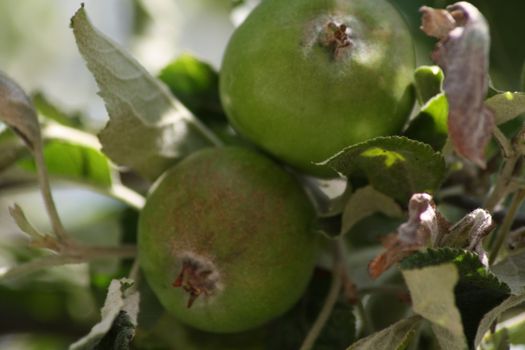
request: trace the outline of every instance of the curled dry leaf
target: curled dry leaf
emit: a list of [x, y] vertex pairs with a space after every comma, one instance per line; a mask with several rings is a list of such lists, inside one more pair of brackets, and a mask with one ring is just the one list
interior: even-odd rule
[[450, 138], [457, 153], [483, 167], [485, 166], [484, 155], [484, 150], [491, 137], [494, 126], [494, 114], [484, 103], [485, 98], [488, 87], [488, 74], [490, 39], [488, 24], [483, 16], [476, 7], [466, 2], [459, 2], [447, 7], [446, 11], [425, 7], [421, 7], [422, 19], [422, 30], [428, 35], [440, 39], [432, 55], [433, 61], [442, 68], [445, 74], [444, 88], [449, 104], [448, 126]]
[[443, 235], [439, 242], [435, 245], [441, 247], [447, 247], [462, 248], [474, 251], [479, 255], [481, 261], [484, 265], [488, 265], [488, 260], [487, 255], [482, 245], [482, 239], [491, 232], [495, 225], [489, 212], [484, 209], [479, 208], [464, 216], [462, 219], [452, 226], [447, 234]]
[[444, 233], [448, 231], [449, 224], [441, 215], [437, 210], [431, 196], [425, 193], [417, 193], [412, 196], [408, 204], [409, 216], [407, 221], [399, 226], [396, 233], [388, 235], [382, 242], [386, 250], [369, 263], [369, 273], [373, 278], [377, 278], [385, 271], [393, 265], [414, 252], [420, 249], [428, 246], [432, 243], [437, 241]]
[[41, 136], [40, 127], [36, 112], [31, 101], [22, 88], [16, 82], [0, 71], [0, 119], [17, 133], [31, 150], [35, 150], [35, 147], [41, 147]]
[[431, 196], [425, 193], [417, 193], [412, 196], [408, 206], [409, 216], [407, 221], [399, 226], [395, 233], [386, 236], [382, 243], [386, 249], [369, 263], [369, 274], [375, 279], [393, 265], [416, 251], [428, 247], [436, 248], [441, 247], [459, 248], [471, 250], [477, 253], [482, 263], [487, 265], [488, 261], [487, 256], [482, 246], [482, 240], [495, 227], [492, 218], [489, 212], [483, 209], [475, 209], [453, 225], [446, 220], [436, 208]]

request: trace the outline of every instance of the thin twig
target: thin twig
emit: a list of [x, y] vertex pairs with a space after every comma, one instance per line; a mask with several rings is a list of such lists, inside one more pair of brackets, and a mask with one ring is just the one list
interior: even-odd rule
[[52, 225], [54, 233], [60, 242], [67, 242], [69, 238], [60, 219], [51, 191], [50, 186], [47, 169], [44, 158], [42, 145], [36, 147], [33, 153], [34, 154], [40, 190], [42, 194], [46, 209]]
[[504, 161], [503, 167], [497, 179], [495, 184], [492, 188], [483, 206], [486, 210], [492, 213], [496, 207], [500, 202], [508, 193], [508, 187], [512, 180], [514, 171], [519, 158], [519, 156], [512, 156]]
[[128, 278], [129, 278], [135, 281], [135, 285], [136, 284], [139, 282], [140, 276], [140, 266], [138, 256], [134, 261], [129, 273]]
[[503, 244], [507, 239], [514, 219], [516, 214], [525, 198], [525, 190], [520, 190], [514, 194], [507, 214], [504, 219], [501, 226], [497, 232], [496, 240], [491, 248], [489, 258], [489, 265], [492, 265], [495, 261], [498, 255], [499, 251]]
[[345, 297], [351, 302], [356, 305], [357, 312], [360, 316], [362, 324], [361, 330], [368, 334], [372, 334], [374, 331], [374, 326], [369, 314], [362, 301], [359, 291], [356, 287], [352, 281], [350, 277], [350, 272], [348, 268], [348, 264], [346, 262], [346, 257], [348, 256], [346, 246], [344, 239], [341, 236], [336, 243], [336, 248], [341, 261], [343, 261], [342, 268], [343, 288], [345, 292]]
[[61, 254], [44, 256], [19, 265], [11, 268], [4, 273], [0, 275], [0, 280], [10, 280], [21, 277], [30, 273], [42, 270], [46, 268], [70, 264], [76, 264], [83, 263], [95, 260], [110, 258], [119, 258], [134, 257], [136, 254], [136, 248], [132, 246], [104, 247], [90, 246], [75, 246], [75, 248]]
[[493, 136], [500, 146], [502, 151], [503, 157], [508, 158], [512, 157], [513, 153], [514, 153], [513, 148], [511, 143], [508, 139], [498, 127], [495, 127], [493, 131]]
[[329, 291], [319, 315], [310, 329], [299, 350], [308, 350], [312, 349], [330, 316], [340, 294], [342, 286], [342, 274], [341, 267], [343, 263], [340, 258], [339, 254], [335, 251], [334, 255], [334, 259], [331, 285]]
[[525, 127], [523, 127], [510, 142], [503, 133], [497, 128], [495, 129], [493, 133], [500, 146], [502, 154], [504, 158], [503, 166], [499, 174], [495, 184], [492, 188], [484, 204], [485, 209], [492, 213], [496, 207], [507, 195], [513, 191], [513, 178], [517, 170], [520, 169], [520, 160], [522, 156], [523, 141], [525, 134]]

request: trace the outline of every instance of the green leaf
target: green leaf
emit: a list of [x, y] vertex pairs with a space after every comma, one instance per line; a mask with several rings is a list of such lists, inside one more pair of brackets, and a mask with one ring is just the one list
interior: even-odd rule
[[[406, 270], [419, 269], [446, 264], [454, 264], [459, 278], [453, 290], [455, 298], [455, 304], [461, 315], [461, 321], [468, 344], [472, 347], [480, 321], [487, 312], [507, 298], [511, 292], [508, 286], [502, 283], [482, 265], [477, 255], [468, 251], [457, 249], [442, 248], [435, 250], [430, 249], [424, 252], [416, 253], [400, 262], [404, 275]], [[428, 301], [432, 300], [433, 303], [439, 300], [441, 305], [443, 301], [444, 290], [440, 293], [437, 285], [434, 294], [427, 295]], [[447, 278], [434, 276], [427, 273], [425, 278]], [[458, 334], [449, 327], [442, 325], [452, 331], [453, 334]], [[424, 275], [420, 275], [421, 279], [424, 280]]]
[[46, 98], [43, 93], [38, 93], [34, 95], [33, 94], [32, 99], [33, 103], [38, 113], [46, 119], [54, 121], [60, 124], [72, 127], [79, 128], [83, 127], [80, 113], [74, 113], [70, 115], [66, 113], [60, 109]]
[[349, 178], [353, 175], [364, 175], [375, 189], [402, 202], [407, 202], [412, 194], [424, 192], [432, 193], [439, 187], [445, 175], [446, 168], [444, 159], [441, 155], [433, 151], [431, 147], [425, 144], [403, 137], [391, 136], [393, 137], [380, 137], [348, 147], [323, 163], [328, 165]]
[[432, 66], [421, 66], [416, 69], [414, 75], [415, 84], [418, 100], [421, 104], [425, 104], [436, 95], [442, 93], [442, 86], [444, 78], [444, 74], [440, 67], [434, 65]]
[[24, 141], [29, 148], [33, 150], [41, 147], [41, 133], [37, 115], [31, 101], [22, 88], [17, 83], [0, 71], [0, 120], [13, 129]]
[[[120, 344], [125, 344], [130, 335], [133, 337], [134, 329], [137, 325], [137, 317], [139, 309], [139, 293], [131, 286], [134, 282], [128, 279], [112, 280], [108, 289], [108, 293], [104, 305], [101, 310], [101, 321], [92, 328], [89, 334], [79, 340], [70, 346], [70, 350], [97, 349], [98, 344], [104, 339], [107, 341], [112, 340]], [[99, 350], [104, 347], [98, 347]]]
[[509, 332], [509, 340], [511, 344], [520, 345], [525, 345], [525, 321], [521, 321], [521, 322], [512, 325], [507, 328]]
[[[114, 171], [107, 157], [100, 152], [100, 144], [95, 136], [87, 133], [55, 123], [50, 123], [44, 127], [43, 131], [44, 141], [44, 147], [43, 151], [48, 173], [52, 176], [96, 187], [102, 189], [107, 189], [111, 187], [114, 181]], [[22, 169], [33, 172], [37, 172], [34, 160], [26, 151], [25, 153], [19, 153], [15, 160]], [[0, 139], [0, 150], [2, 146], [2, 139]]]
[[490, 335], [488, 342], [484, 340], [482, 347], [483, 350], [510, 350], [510, 340], [509, 331], [506, 327]]
[[447, 122], [448, 118], [448, 101], [444, 93], [439, 93], [427, 101], [421, 108], [419, 113], [411, 122], [405, 133], [403, 134], [409, 138], [430, 144], [434, 150], [441, 150], [446, 142], [448, 135], [448, 126]]
[[41, 232], [34, 227], [29, 221], [25, 215], [25, 214], [19, 205], [16, 204], [8, 209], [11, 216], [15, 221], [17, 225], [24, 233], [28, 234], [32, 241], [37, 241], [43, 239], [46, 235]]
[[459, 275], [456, 266], [452, 263], [447, 263], [434, 266], [429, 266], [421, 268], [403, 270], [402, 272], [411, 295], [414, 312], [422, 316], [432, 322], [447, 329], [455, 335], [463, 335], [463, 327], [461, 321], [461, 316], [456, 306], [455, 301], [454, 288], [459, 279]]
[[[44, 144], [43, 152], [48, 173], [52, 176], [103, 189], [110, 188], [113, 183], [114, 171], [107, 157], [100, 152], [100, 144], [96, 137], [78, 130], [57, 124], [52, 123], [45, 126], [43, 130]], [[34, 159], [25, 148], [10, 132], [6, 130], [5, 134], [0, 132], [0, 169], [16, 164], [26, 171], [36, 172], [36, 167]]]
[[376, 190], [370, 186], [366, 186], [355, 191], [350, 197], [345, 206], [342, 218], [342, 227], [341, 234], [347, 234], [354, 226], [354, 225], [366, 217], [378, 212], [384, 214], [389, 217], [400, 218], [403, 214], [402, 210], [398, 204], [391, 198]]
[[525, 295], [514, 296], [514, 294], [503, 301], [503, 302], [495, 307], [484, 315], [480, 322], [479, 327], [476, 332], [474, 344], [476, 347], [480, 344], [483, 337], [489, 330], [492, 325], [500, 316], [502, 314], [508, 310], [517, 306], [525, 302]]
[[494, 112], [495, 120], [496, 124], [502, 124], [513, 119], [521, 114], [525, 113], [525, 93], [521, 92], [507, 92], [509, 91], [497, 94], [487, 99], [484, 103]]
[[503, 260], [492, 266], [491, 265], [491, 270], [498, 278], [509, 286], [513, 294], [520, 294], [525, 293], [525, 251], [521, 251], [521, 252], [507, 256]]
[[79, 50], [86, 61], [89, 69], [94, 76], [100, 89], [100, 94], [105, 102], [110, 121], [99, 135], [104, 151], [115, 163], [129, 167], [148, 179], [153, 180], [178, 159], [197, 149], [214, 144], [218, 145], [222, 143], [212, 134], [177, 100], [173, 97], [165, 85], [150, 75], [139, 63], [116, 44], [92, 26], [87, 17], [83, 6], [76, 13], [71, 20], [71, 25]]
[[176, 98], [177, 98], [225, 143], [229, 145], [250, 146], [248, 141], [238, 136], [228, 122], [219, 97], [219, 78], [218, 74], [212, 66], [186, 53], [180, 56], [160, 71], [159, 79], [165, 83]]
[[[46, 140], [44, 151], [44, 158], [50, 175], [61, 178], [102, 188], [110, 188], [113, 181], [113, 171], [106, 156], [97, 149], [84, 144], [80, 144], [58, 138]], [[18, 162], [19, 166], [28, 171], [36, 171], [34, 160], [31, 158], [25, 158]]]
[[[62, 140], [57, 139], [55, 140], [48, 140], [44, 148], [44, 156], [49, 174], [53, 176], [102, 188], [110, 188], [112, 184], [112, 169], [106, 156], [96, 149]], [[28, 171], [36, 171], [35, 163], [32, 158], [25, 158], [18, 162], [19, 166]]]
[[210, 121], [227, 121], [220, 101], [218, 84], [219, 78], [217, 73], [212, 66], [199, 60], [188, 53], [182, 55], [162, 69], [159, 75], [159, 79], [165, 83], [171, 91], [184, 105], [204, 122]]
[[467, 348], [465, 337], [462, 333], [460, 334], [453, 332], [448, 328], [443, 327], [436, 324], [432, 322], [431, 328], [442, 350], [466, 350]]
[[414, 316], [399, 321], [391, 326], [379, 332], [377, 332], [352, 344], [347, 350], [378, 350], [387, 349], [398, 350], [405, 349], [412, 336], [414, 335], [422, 320], [419, 316]]

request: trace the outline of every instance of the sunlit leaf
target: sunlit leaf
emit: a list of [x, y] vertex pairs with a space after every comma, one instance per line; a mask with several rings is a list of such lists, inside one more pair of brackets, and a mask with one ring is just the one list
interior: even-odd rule
[[[109, 188], [112, 184], [113, 171], [106, 156], [97, 149], [81, 144], [57, 138], [45, 140], [44, 155], [49, 174], [53, 176], [102, 188]], [[37, 171], [34, 162], [31, 158], [27, 158], [17, 163], [24, 169], [30, 171]]]
[[448, 125], [447, 123], [449, 108], [447, 99], [445, 93], [439, 93], [428, 100], [421, 108], [419, 113], [411, 122], [404, 135], [412, 139], [426, 143], [432, 146], [434, 150], [438, 151], [442, 149], [448, 137]]
[[326, 164], [347, 177], [354, 175], [364, 175], [375, 189], [402, 202], [406, 202], [413, 193], [419, 193], [423, 192], [432, 193], [439, 187], [445, 175], [445, 162], [441, 155], [433, 151], [430, 146], [404, 137], [391, 136], [393, 137], [379, 137], [349, 147], [322, 163]]
[[419, 66], [415, 71], [414, 75], [414, 79], [416, 90], [417, 96], [420, 103], [424, 105], [431, 99], [442, 92], [442, 86], [444, 78], [443, 70], [437, 66]]

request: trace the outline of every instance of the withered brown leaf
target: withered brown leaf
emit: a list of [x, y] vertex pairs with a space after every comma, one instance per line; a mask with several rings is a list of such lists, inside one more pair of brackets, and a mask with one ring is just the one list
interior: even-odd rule
[[448, 126], [450, 139], [457, 153], [483, 167], [485, 166], [484, 155], [485, 148], [491, 137], [492, 131], [495, 125], [493, 112], [485, 106], [484, 101], [488, 87], [488, 76], [490, 37], [488, 24], [483, 16], [476, 7], [467, 2], [458, 2], [446, 8], [446, 11], [433, 9], [428, 7], [421, 7], [423, 24], [422, 29], [427, 35], [436, 37], [440, 39], [432, 55], [433, 61], [442, 68], [445, 74], [444, 88], [449, 104]]
[[414, 252], [430, 245], [439, 240], [442, 235], [447, 233], [450, 225], [441, 215], [437, 210], [431, 196], [425, 193], [416, 193], [411, 198], [408, 206], [409, 216], [407, 221], [399, 226], [395, 233], [388, 235], [382, 242], [385, 248], [381, 254], [371, 261], [368, 267], [369, 273], [373, 278], [377, 278], [385, 271], [393, 265]]

